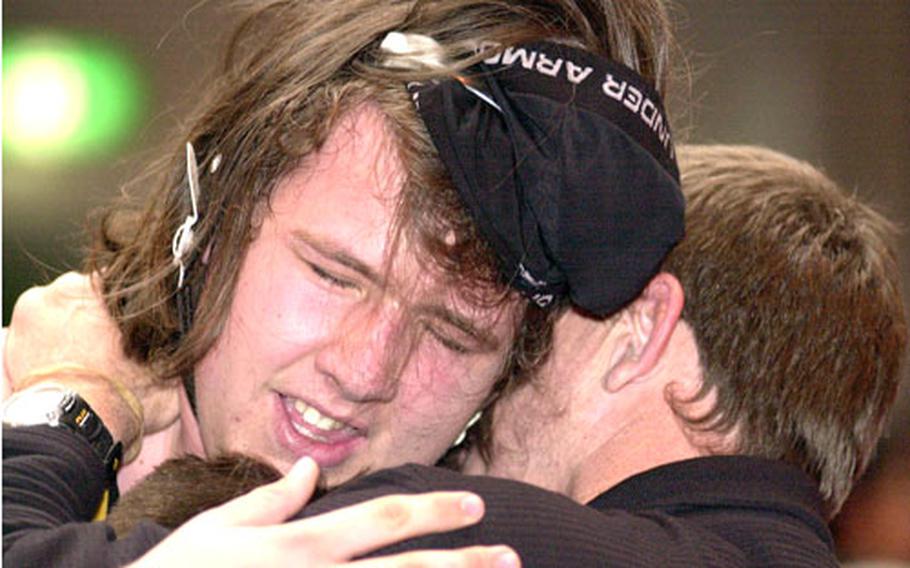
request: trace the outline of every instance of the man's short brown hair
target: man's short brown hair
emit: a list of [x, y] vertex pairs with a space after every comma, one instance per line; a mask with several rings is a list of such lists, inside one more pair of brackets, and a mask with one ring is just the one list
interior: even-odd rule
[[678, 149], [686, 199], [687, 238], [669, 255], [664, 269], [679, 278], [687, 297], [682, 317], [694, 330], [705, 380], [700, 395], [715, 394], [717, 404], [705, 416], [685, 416], [692, 428], [734, 434], [737, 453], [781, 459], [798, 465], [816, 479], [831, 515], [839, 509], [855, 480], [866, 468], [897, 391], [907, 335], [897, 264], [892, 241], [896, 229], [888, 220], [843, 190], [812, 166], [767, 149], [744, 146], [691, 146]]

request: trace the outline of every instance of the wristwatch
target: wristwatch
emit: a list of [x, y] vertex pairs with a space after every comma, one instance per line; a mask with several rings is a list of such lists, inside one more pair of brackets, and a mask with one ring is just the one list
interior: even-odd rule
[[86, 440], [105, 467], [107, 509], [115, 502], [119, 495], [116, 482], [116, 475], [122, 464], [123, 445], [119, 440], [115, 442], [110, 432], [88, 403], [77, 392], [55, 383], [42, 383], [14, 394], [2, 405], [2, 423], [12, 426], [25, 426], [46, 424], [52, 427], [65, 429]]

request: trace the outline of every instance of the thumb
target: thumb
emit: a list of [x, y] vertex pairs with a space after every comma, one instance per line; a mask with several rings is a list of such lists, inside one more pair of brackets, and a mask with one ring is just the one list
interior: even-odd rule
[[220, 506], [205, 513], [209, 521], [221, 526], [259, 526], [281, 523], [303, 508], [312, 495], [318, 479], [318, 465], [311, 457], [305, 456], [298, 461], [282, 479], [255, 489]]

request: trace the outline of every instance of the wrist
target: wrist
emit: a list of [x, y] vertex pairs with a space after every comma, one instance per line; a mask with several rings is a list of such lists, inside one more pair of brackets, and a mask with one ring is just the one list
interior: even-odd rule
[[3, 405], [3, 422], [13, 427], [46, 425], [56, 430], [65, 430], [88, 445], [103, 467], [105, 488], [95, 517], [103, 519], [118, 496], [117, 474], [123, 463], [123, 440], [139, 439], [139, 427], [128, 405], [118, 398], [119, 394], [112, 396], [109, 387], [99, 388], [99, 377], [81, 371], [75, 374], [70, 370], [55, 369], [53, 373], [29, 375], [24, 383], [31, 385], [12, 395]]
[[138, 400], [127, 388], [110, 378], [78, 366], [61, 365], [43, 369], [29, 374], [21, 383], [17, 391], [42, 383], [54, 383], [62, 387], [76, 392], [88, 404], [101, 420], [115, 441], [119, 441], [123, 446], [124, 463], [131, 461], [139, 452], [142, 440], [143, 422], [142, 407]]

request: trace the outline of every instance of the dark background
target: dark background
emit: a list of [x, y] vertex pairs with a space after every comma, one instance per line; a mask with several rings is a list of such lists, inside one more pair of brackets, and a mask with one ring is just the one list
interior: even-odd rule
[[[693, 142], [750, 143], [766, 145], [804, 159], [823, 168], [833, 179], [857, 192], [906, 229], [910, 211], [910, 0], [806, 0], [802, 1], [692, 0], [677, 3], [674, 8], [680, 42], [692, 72], [691, 84], [678, 83], [670, 108], [675, 112], [677, 139]], [[3, 320], [6, 324], [15, 299], [27, 286], [45, 281], [79, 264], [86, 212], [114, 196], [161, 147], [194, 100], [217, 56], [221, 33], [234, 22], [224, 3], [187, 0], [124, 1], [120, 0], [4, 0], [3, 5], [4, 37], [11, 30], [41, 26], [99, 34], [122, 45], [123, 52], [135, 60], [147, 85], [145, 112], [140, 125], [119, 148], [102, 159], [36, 167], [3, 153]], [[906, 381], [903, 398], [887, 441], [887, 452], [905, 451], [910, 439]], [[910, 233], [905, 229], [899, 248], [905, 283], [910, 279]]]

